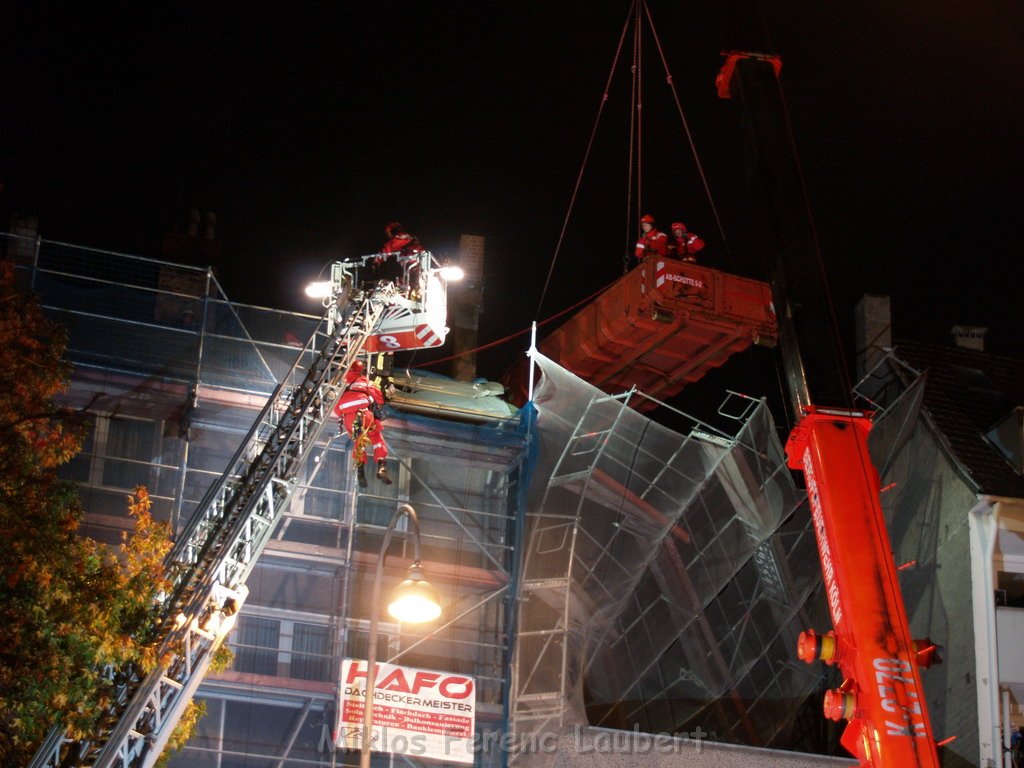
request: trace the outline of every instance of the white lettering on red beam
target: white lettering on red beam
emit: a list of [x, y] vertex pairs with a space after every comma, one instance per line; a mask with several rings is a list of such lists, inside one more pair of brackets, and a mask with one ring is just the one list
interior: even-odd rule
[[829, 540], [826, 535], [823, 509], [821, 504], [818, 486], [814, 472], [809, 446], [805, 451], [803, 458], [803, 468], [812, 514], [812, 518], [819, 544], [819, 548], [826, 588], [827, 597], [834, 624], [838, 627], [843, 617], [842, 609]]
[[[902, 736], [927, 737], [927, 731], [920, 702], [912, 672], [911, 663], [906, 660], [895, 658], [875, 658], [873, 663], [878, 691], [882, 707], [885, 711], [901, 716], [900, 721], [885, 720], [887, 735]], [[896, 689], [892, 682], [902, 683], [903, 692], [908, 698], [907, 704], [902, 704], [896, 696]]]

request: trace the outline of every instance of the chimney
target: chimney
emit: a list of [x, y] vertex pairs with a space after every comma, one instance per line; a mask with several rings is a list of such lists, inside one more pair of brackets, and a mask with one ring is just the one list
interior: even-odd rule
[[449, 306], [451, 310], [452, 324], [453, 352], [456, 356], [453, 362], [452, 374], [456, 381], [469, 382], [476, 378], [476, 353], [467, 351], [475, 349], [478, 344], [478, 319], [482, 309], [483, 271], [485, 240], [483, 236], [462, 234], [460, 238], [458, 263], [465, 273], [463, 280], [450, 286]]
[[207, 212], [204, 218], [205, 231], [204, 234], [205, 239], [211, 241], [215, 240], [216, 217], [213, 212]]
[[979, 351], [984, 351], [984, 336], [988, 329], [984, 327], [964, 325], [954, 325], [951, 330], [951, 334], [955, 343], [959, 347]]
[[859, 301], [855, 309], [855, 340], [856, 346], [857, 380], [860, 380], [878, 365], [892, 345], [891, 326], [891, 312], [890, 297], [866, 294]]
[[16, 264], [24, 266], [29, 265], [34, 265], [39, 234], [39, 222], [36, 216], [15, 214], [12, 218], [9, 233], [15, 236], [7, 243], [6, 256]]
[[198, 208], [191, 208], [183, 220], [185, 231], [177, 227], [175, 232], [164, 233], [161, 249], [161, 259], [172, 263], [219, 269], [222, 261], [222, 246], [216, 239], [216, 216], [211, 212], [202, 214]]

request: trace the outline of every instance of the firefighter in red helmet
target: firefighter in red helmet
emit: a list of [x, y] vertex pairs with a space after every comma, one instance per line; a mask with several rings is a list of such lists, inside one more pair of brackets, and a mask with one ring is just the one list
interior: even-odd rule
[[684, 223], [676, 222], [671, 225], [673, 239], [669, 246], [671, 254], [677, 258], [687, 262], [696, 262], [695, 254], [704, 248], [705, 242], [697, 235], [689, 231]]
[[384, 397], [382, 391], [367, 377], [363, 361], [355, 360], [343, 379], [345, 387], [334, 409], [334, 414], [338, 417], [341, 430], [353, 440], [352, 456], [360, 487], [367, 487], [365, 469], [367, 450], [371, 449], [377, 468], [376, 477], [385, 484], [392, 484], [386, 465], [387, 451], [382, 428]]
[[657, 256], [666, 256], [668, 252], [668, 239], [665, 234], [655, 228], [655, 218], [650, 215], [644, 215], [640, 220], [642, 233], [636, 245], [635, 255], [638, 260], [642, 260], [652, 255]]
[[384, 228], [387, 239], [375, 261], [378, 265], [392, 257], [401, 268], [401, 286], [412, 292], [417, 291], [419, 280], [419, 256], [424, 250], [418, 239], [413, 235], [409, 234], [400, 222], [391, 222]]

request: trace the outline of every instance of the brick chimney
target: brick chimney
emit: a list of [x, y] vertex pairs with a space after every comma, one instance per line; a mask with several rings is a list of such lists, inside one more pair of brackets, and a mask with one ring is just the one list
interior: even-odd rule
[[452, 362], [452, 375], [455, 380], [469, 382], [476, 378], [476, 352], [464, 354], [478, 346], [478, 318], [482, 311], [483, 271], [485, 240], [483, 236], [462, 234], [460, 238], [458, 263], [465, 273], [463, 280], [449, 287], [449, 306], [452, 325], [453, 354], [458, 356]]
[[858, 381], [877, 366], [892, 345], [890, 296], [864, 294], [855, 307], [855, 332], [857, 375]]
[[12, 218], [9, 232], [16, 237], [6, 243], [6, 256], [16, 264], [24, 266], [34, 266], [39, 230], [39, 222], [36, 216], [15, 214]]

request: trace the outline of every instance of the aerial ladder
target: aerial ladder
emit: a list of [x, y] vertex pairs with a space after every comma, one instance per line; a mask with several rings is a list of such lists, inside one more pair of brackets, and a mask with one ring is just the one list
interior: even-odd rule
[[803, 471], [823, 574], [825, 595], [833, 626], [828, 632], [803, 631], [798, 642], [798, 657], [809, 663], [821, 660], [840, 669], [844, 682], [824, 696], [824, 715], [835, 721], [847, 721], [840, 743], [864, 765], [873, 768], [938, 768], [939, 761], [919, 672], [937, 660], [936, 646], [929, 640], [912, 639], [896, 566], [881, 505], [879, 476], [869, 457], [868, 439], [873, 414], [844, 407], [822, 407], [813, 403], [811, 391], [824, 402], [847, 403], [847, 389], [830, 334], [833, 327], [813, 230], [797, 171], [778, 80], [782, 62], [776, 56], [730, 51], [716, 81], [721, 98], [739, 95], [756, 157], [755, 172], [759, 185], [762, 232], [776, 234], [766, 242], [773, 261], [772, 291], [779, 316], [779, 340], [796, 423], [786, 445], [789, 468]]
[[390, 281], [358, 290], [359, 263], [334, 262], [323, 296], [325, 309], [322, 319], [242, 441], [222, 476], [211, 486], [165, 560], [166, 587], [153, 605], [154, 641], [159, 644], [158, 665], [145, 676], [135, 667], [104, 670], [114, 686], [114, 695], [96, 733], [84, 740], [71, 739], [59, 725], [51, 730], [30, 764], [30, 768], [65, 768], [73, 765], [94, 768], [148, 768], [155, 763], [210, 665], [212, 658], [231, 630], [247, 595], [246, 580], [288, 505], [303, 466], [312, 453], [342, 391], [342, 380], [362, 351], [406, 349], [441, 344], [445, 336], [446, 277], [452, 268], [437, 267], [428, 251], [420, 255], [419, 287], [405, 295]]

